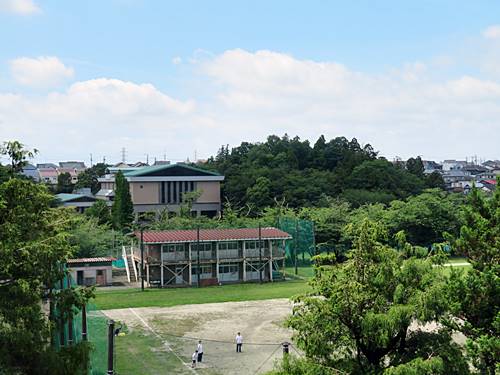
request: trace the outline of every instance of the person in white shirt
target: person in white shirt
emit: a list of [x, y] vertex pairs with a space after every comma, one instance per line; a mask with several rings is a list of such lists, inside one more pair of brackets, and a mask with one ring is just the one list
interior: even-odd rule
[[196, 363], [198, 355], [197, 349], [192, 355], [192, 368], [195, 368], [196, 367]]
[[203, 349], [202, 342], [200, 339], [197, 346], [198, 357], [197, 355], [197, 360], [198, 362], [202, 362], [203, 353]]
[[239, 331], [236, 336], [236, 351], [237, 353], [241, 353], [242, 352], [242, 348], [243, 338], [240, 333]]

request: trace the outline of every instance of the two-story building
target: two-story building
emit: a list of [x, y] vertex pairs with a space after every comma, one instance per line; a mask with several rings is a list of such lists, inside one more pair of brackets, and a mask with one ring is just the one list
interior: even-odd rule
[[[142, 236], [144, 251], [143, 257], [145, 264], [145, 278], [148, 285], [161, 287], [172, 286], [184, 286], [197, 285], [200, 278], [202, 285], [213, 285], [229, 283], [264, 281], [272, 281], [284, 278], [285, 256], [285, 241], [292, 238], [288, 233], [273, 227], [260, 228], [214, 229], [157, 231], [143, 231]], [[140, 278], [141, 246], [141, 232], [135, 232], [138, 244], [124, 251], [130, 275]]]
[[[192, 209], [194, 214], [212, 217], [219, 215], [221, 210], [221, 194], [220, 185], [225, 177], [217, 173], [179, 163], [179, 164], [148, 166], [138, 169], [122, 171], [128, 182], [135, 213], [156, 212], [167, 210], [173, 212], [178, 212], [183, 201], [183, 194], [187, 192], [199, 191], [199, 196], [193, 204]], [[100, 199], [113, 200], [115, 184], [115, 174], [109, 174], [98, 179], [102, 188], [95, 196]]]

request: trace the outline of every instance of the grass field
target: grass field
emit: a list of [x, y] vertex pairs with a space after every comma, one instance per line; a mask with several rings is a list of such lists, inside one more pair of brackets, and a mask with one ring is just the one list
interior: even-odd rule
[[244, 301], [263, 300], [281, 298], [289, 298], [295, 295], [305, 292], [309, 288], [305, 280], [298, 279], [282, 282], [259, 284], [239, 284], [198, 288], [147, 289], [143, 292], [139, 289], [105, 290], [101, 291], [97, 291], [94, 303], [98, 309], [103, 310], [116, 309], [134, 307], [167, 307], [190, 304], [199, 304], [223, 302]]

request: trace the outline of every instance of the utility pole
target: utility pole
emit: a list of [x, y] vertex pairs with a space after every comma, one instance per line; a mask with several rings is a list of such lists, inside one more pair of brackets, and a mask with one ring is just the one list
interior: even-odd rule
[[92, 168], [93, 164], [93, 156], [91, 152], [90, 154], [90, 165]]
[[198, 225], [197, 230], [197, 286], [200, 287], [201, 287], [201, 277], [200, 258], [200, 228]]
[[259, 238], [259, 279], [261, 284], [263, 280], [262, 275], [262, 252], [261, 233], [261, 224], [259, 220], [258, 234]]
[[107, 375], [114, 375], [114, 343], [114, 327], [115, 323], [114, 320], [109, 320], [108, 323], [108, 358], [107, 362], [108, 366]]
[[121, 150], [121, 155], [122, 163], [125, 163], [126, 161], [126, 150], [124, 146]]
[[146, 154], [146, 164], [149, 165], [149, 154]]
[[141, 290], [143, 293], [144, 289], [144, 242], [143, 238], [144, 228], [141, 224], [140, 230], [141, 238], [141, 246], [140, 244], [141, 252], [141, 270], [140, 274], [141, 280]]

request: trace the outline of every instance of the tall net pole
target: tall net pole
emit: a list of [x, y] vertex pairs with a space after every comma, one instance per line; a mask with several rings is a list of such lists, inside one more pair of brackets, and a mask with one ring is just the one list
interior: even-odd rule
[[261, 223], [259, 222], [258, 232], [259, 240], [259, 278], [261, 284], [263, 280], [262, 275], [262, 253], [261, 234]]

